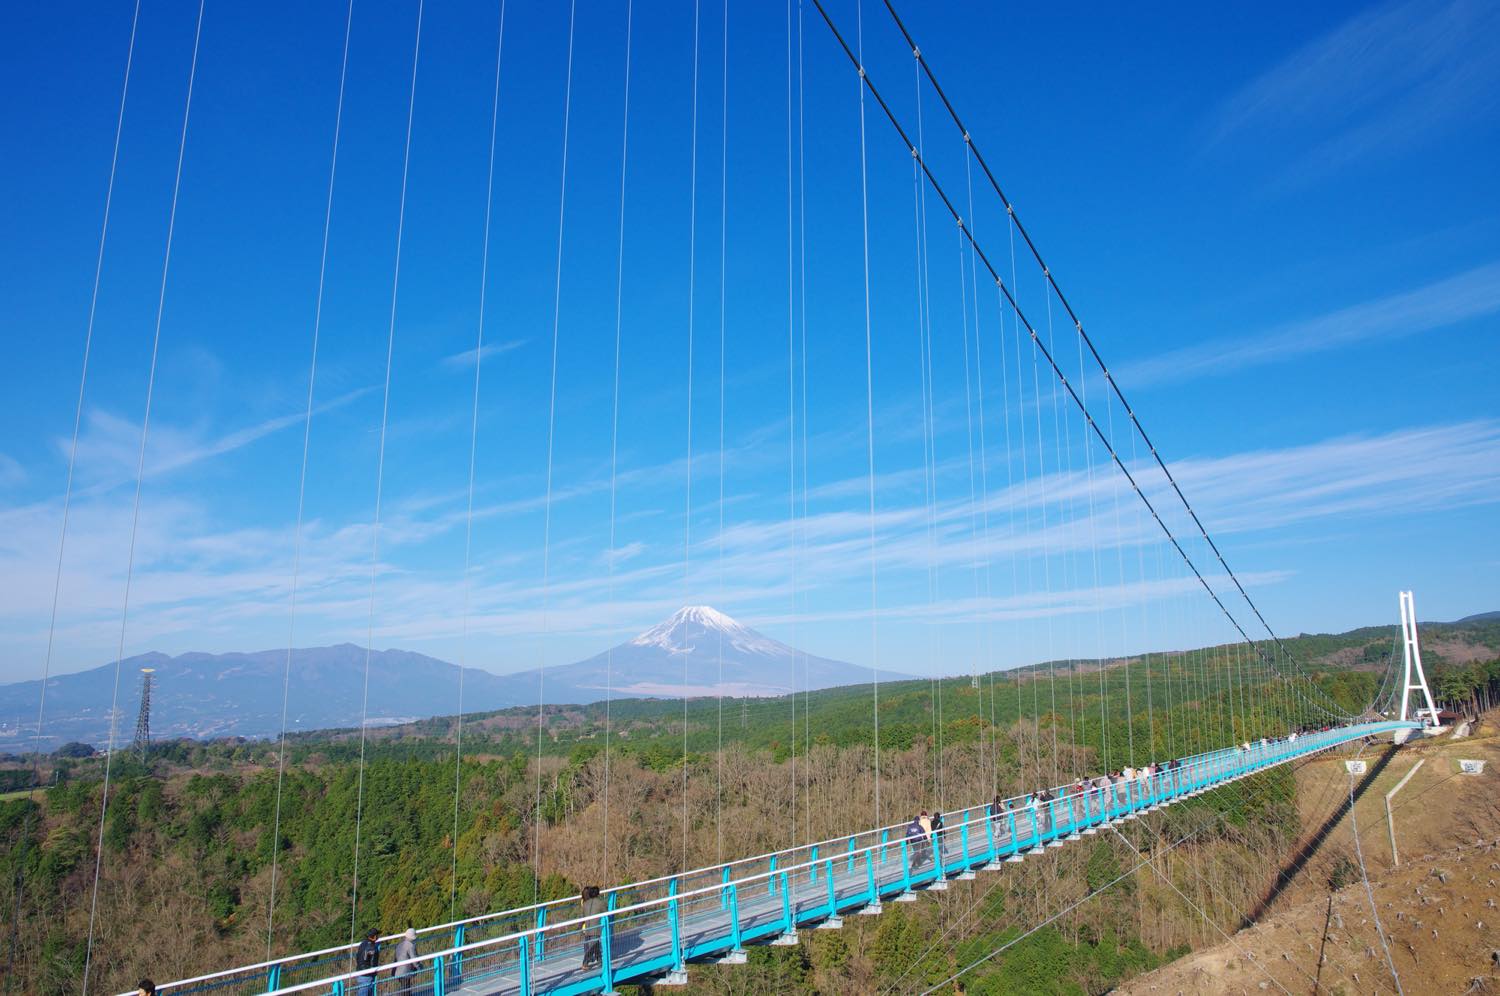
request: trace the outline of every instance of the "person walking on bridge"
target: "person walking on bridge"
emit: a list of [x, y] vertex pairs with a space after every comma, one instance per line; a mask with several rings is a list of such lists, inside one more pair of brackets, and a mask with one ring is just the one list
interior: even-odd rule
[[357, 979], [357, 996], [374, 996], [380, 953], [377, 928], [370, 927], [365, 936], [356, 949], [354, 957], [355, 971], [363, 973]]
[[[604, 926], [602, 917], [585, 922], [582, 932], [585, 940], [582, 965], [585, 969], [599, 967], [602, 963], [602, 933]], [[581, 894], [581, 912], [584, 917], [595, 917], [606, 912], [607, 902], [601, 897], [599, 886], [589, 885], [584, 887]]]
[[927, 835], [920, 816], [914, 816], [906, 827], [904, 835], [908, 853], [908, 860], [911, 866], [915, 867], [920, 861], [922, 856], [922, 847]]
[[396, 948], [394, 960], [396, 964], [392, 974], [396, 984], [395, 993], [405, 996], [412, 991], [413, 981], [417, 966], [414, 960], [417, 956], [415, 941], [417, 935], [414, 928], [409, 924]]

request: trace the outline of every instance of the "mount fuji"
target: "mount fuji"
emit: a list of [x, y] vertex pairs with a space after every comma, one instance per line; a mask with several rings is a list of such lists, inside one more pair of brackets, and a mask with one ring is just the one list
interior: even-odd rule
[[[782, 695], [796, 688], [817, 689], [869, 682], [867, 668], [804, 653], [754, 631], [713, 608], [692, 605], [613, 649], [576, 663], [505, 674], [458, 666], [408, 650], [367, 650], [351, 644], [293, 650], [290, 656], [287, 729], [299, 731], [357, 726], [363, 715], [371, 726], [398, 724], [455, 711], [460, 670], [465, 673], [464, 702], [470, 711], [483, 711], [537, 703], [539, 686], [548, 704], [586, 704], [612, 698], [741, 697]], [[151, 727], [156, 737], [275, 737], [281, 728], [283, 680], [289, 652], [284, 649], [245, 653], [146, 654], [123, 661], [119, 700], [114, 703], [115, 664], [52, 677], [47, 681], [45, 735], [38, 740], [33, 720], [39, 712], [40, 680], [0, 686], [0, 752], [54, 748], [69, 739], [101, 744], [109, 741], [113, 714], [116, 741], [130, 737], [142, 665], [155, 669]], [[369, 701], [361, 703], [368, 660]], [[906, 677], [883, 671], [885, 680]]]
[[[580, 662], [546, 670], [544, 685], [547, 701], [587, 702], [603, 698], [607, 691], [614, 697], [774, 696], [805, 688], [816, 689], [862, 683], [871, 679], [867, 668], [806, 653], [761, 634], [709, 606], [688, 606], [623, 644]], [[882, 678], [897, 679], [905, 676], [882, 673]]]

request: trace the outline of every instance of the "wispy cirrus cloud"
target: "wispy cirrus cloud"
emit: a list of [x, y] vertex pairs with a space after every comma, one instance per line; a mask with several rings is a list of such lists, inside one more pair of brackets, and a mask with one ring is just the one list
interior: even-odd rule
[[1408, 151], [1469, 120], [1483, 120], [1500, 101], [1500, 66], [1495, 39], [1500, 36], [1500, 7], [1485, 0], [1407, 0], [1387, 3], [1358, 14], [1297, 51], [1230, 96], [1214, 111], [1204, 147], [1209, 151], [1243, 135], [1274, 136], [1289, 153], [1290, 165], [1282, 183], [1292, 186], [1321, 178], [1354, 160], [1376, 154]]
[[[463, 494], [396, 500], [383, 524], [375, 639], [442, 655], [452, 649], [464, 622], [456, 607], [468, 603], [475, 661], [518, 668], [549, 652], [555, 662], [576, 648], [596, 650], [688, 601], [711, 601], [756, 625], [818, 625], [835, 636], [868, 612], [871, 556], [869, 513], [844, 499], [814, 501], [806, 517], [746, 516], [701, 536], [685, 558], [675, 525], [662, 543], [650, 533], [621, 540], [612, 577], [594, 542], [602, 529], [552, 537], [552, 575], [541, 589], [540, 540], [519, 536], [478, 549], [467, 580], [457, 555], [432, 557], [427, 544], [462, 525]], [[1153, 521], [1138, 508], [1135, 497], [1106, 474], [1057, 470], [1029, 483], [995, 488], [971, 502], [966, 489], [930, 506], [901, 479], [878, 479], [874, 558], [880, 581], [882, 632], [898, 638], [902, 627], [1089, 617], [1136, 601], [1180, 596], [1197, 584], [1171, 558]], [[1400, 513], [1410, 515], [1500, 502], [1500, 420], [1483, 420], [1337, 438], [1300, 446], [1178, 461], [1172, 467], [1212, 531], [1223, 540], [1284, 540], [1291, 531]], [[132, 649], [241, 649], [274, 645], [286, 638], [292, 547], [291, 521], [254, 528], [225, 526], [211, 502], [176, 494], [147, 506], [141, 522], [130, 628]], [[69, 662], [98, 663], [118, 636], [129, 508], [88, 495], [75, 506], [58, 637]], [[295, 635], [302, 644], [362, 639], [370, 603], [370, 521], [305, 522]], [[44, 645], [56, 545], [57, 507], [11, 510], [0, 548], [0, 628], [19, 655], [10, 677], [31, 676], [23, 666]], [[1144, 465], [1132, 468], [1169, 523], [1184, 537], [1196, 535], [1162, 480]], [[1210, 584], [1227, 594], [1232, 588], [1202, 548], [1188, 544]], [[1253, 586], [1283, 584], [1297, 566], [1290, 570], [1247, 572], [1241, 579]], [[486, 510], [496, 520], [525, 513], [524, 504]], [[1144, 569], [1132, 548], [1148, 552]], [[559, 508], [576, 499], [560, 492]]]
[[497, 357], [521, 348], [530, 341], [526, 339], [517, 339], [486, 343], [483, 347], [473, 348], [443, 357], [440, 364], [451, 369], [470, 369], [475, 365], [476, 359], [481, 360]]
[[1255, 336], [1218, 340], [1179, 349], [1120, 367], [1117, 371], [1119, 381], [1132, 387], [1152, 386], [1241, 370], [1370, 341], [1413, 335], [1500, 313], [1500, 261], [1488, 263], [1415, 289], [1387, 295], [1296, 322], [1289, 323]]

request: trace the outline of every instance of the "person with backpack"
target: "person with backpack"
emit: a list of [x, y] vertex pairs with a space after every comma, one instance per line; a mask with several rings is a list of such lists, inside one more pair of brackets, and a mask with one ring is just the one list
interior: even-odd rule
[[942, 860], [942, 837], [944, 826], [943, 817], [941, 811], [934, 811], [930, 823], [930, 831], [931, 849], [940, 868]]
[[365, 936], [356, 949], [354, 957], [354, 967], [356, 972], [366, 973], [359, 976], [357, 980], [357, 996], [374, 996], [380, 954], [379, 935], [375, 927], [370, 927]]
[[908, 860], [913, 869], [919, 862], [922, 855], [922, 845], [926, 838], [926, 832], [919, 817], [915, 815], [906, 827], [904, 836], [907, 846]]

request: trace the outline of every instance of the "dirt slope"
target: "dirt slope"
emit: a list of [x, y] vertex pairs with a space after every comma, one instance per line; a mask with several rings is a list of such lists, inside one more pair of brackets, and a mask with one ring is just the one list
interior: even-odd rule
[[[1473, 737], [1451, 742], [1445, 738], [1403, 748], [1354, 807], [1353, 817], [1370, 882], [1369, 893], [1360, 874], [1350, 819], [1346, 816], [1261, 921], [1215, 947], [1198, 951], [1121, 987], [1119, 993], [1206, 996], [1270, 992], [1352, 994], [1395, 993], [1391, 962], [1406, 996], [1500, 993], [1500, 736], [1493, 719]], [[1308, 764], [1299, 775], [1299, 795], [1306, 826], [1325, 819], [1340, 796], [1347, 800], [1349, 779], [1339, 758]], [[1426, 762], [1393, 802], [1400, 866], [1393, 866], [1382, 799], [1421, 757]], [[1457, 774], [1457, 758], [1486, 759], [1486, 772], [1477, 776]], [[1372, 913], [1370, 894], [1390, 951], [1390, 964]]]

